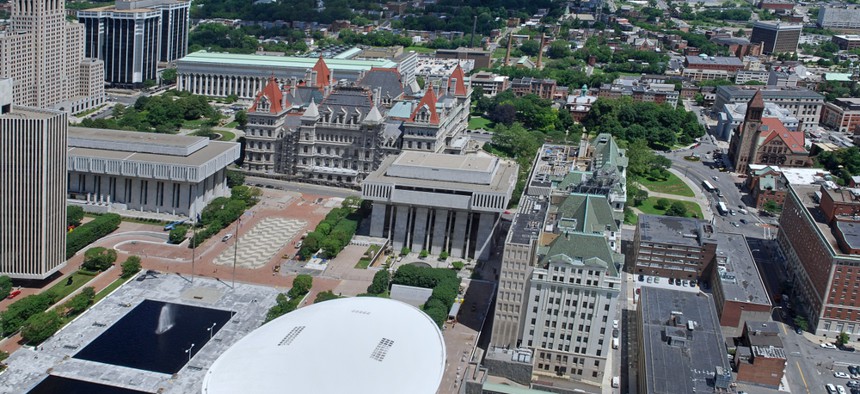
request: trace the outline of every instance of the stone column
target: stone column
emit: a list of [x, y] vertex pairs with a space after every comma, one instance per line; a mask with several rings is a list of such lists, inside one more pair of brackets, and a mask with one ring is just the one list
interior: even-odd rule
[[464, 211], [455, 211], [455, 219], [453, 233], [451, 239], [451, 250], [450, 255], [455, 258], [464, 258], [464, 251], [466, 243], [466, 227], [468, 223], [468, 213]]
[[425, 248], [426, 240], [426, 235], [427, 219], [429, 211], [428, 208], [422, 207], [418, 207], [415, 209], [414, 228], [414, 232], [412, 240], [412, 247], [419, 251], [423, 249], [430, 249], [428, 244]]
[[390, 231], [392, 235], [393, 246], [396, 254], [401, 249], [402, 249], [406, 242], [409, 218], [409, 207], [407, 206], [398, 205], [396, 208], [396, 217]]
[[438, 254], [445, 249], [446, 245], [445, 242], [447, 233], [448, 217], [448, 210], [436, 208], [435, 211], [435, 215], [432, 239], [432, 245], [430, 248], [430, 252], [434, 254]]
[[476, 259], [483, 260], [489, 258], [492, 242], [492, 236], [496, 221], [496, 214], [492, 213], [480, 213], [479, 216], [479, 224], [478, 224], [474, 258]]
[[383, 236], [386, 207], [384, 203], [377, 202], [373, 202], [373, 206], [372, 210], [371, 219], [370, 236], [375, 237], [381, 237]]

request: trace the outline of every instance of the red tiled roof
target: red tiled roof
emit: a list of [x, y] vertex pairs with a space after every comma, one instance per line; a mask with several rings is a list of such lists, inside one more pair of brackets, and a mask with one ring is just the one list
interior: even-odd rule
[[321, 90], [325, 87], [329, 85], [331, 77], [331, 73], [324, 60], [321, 54], [317, 62], [312, 69], [317, 73], [316, 87]]
[[784, 127], [783, 123], [776, 118], [762, 118], [762, 126], [767, 128], [767, 130], [762, 132], [763, 141], [759, 146], [764, 145], [777, 138], [781, 139], [786, 146], [793, 152], [797, 153], [801, 153], [806, 151], [804, 144], [805, 139], [803, 131], [789, 131]]
[[267, 85], [258, 93], [254, 101], [254, 104], [250, 107], [249, 112], [257, 112], [257, 106], [261, 99], [265, 96], [269, 103], [269, 113], [276, 114], [282, 111], [285, 108], [282, 106], [283, 94], [277, 82], [273, 76], [271, 76], [268, 81]]
[[410, 121], [415, 121], [416, 116], [421, 109], [426, 106], [430, 112], [430, 123], [435, 124], [439, 124], [439, 117], [436, 111], [437, 98], [435, 93], [431, 86], [432, 86], [428, 81], [428, 86], [424, 95], [414, 110], [410, 118]]
[[459, 63], [458, 63], [449, 78], [456, 79], [455, 94], [462, 96], [467, 94], [465, 83], [465, 75]]

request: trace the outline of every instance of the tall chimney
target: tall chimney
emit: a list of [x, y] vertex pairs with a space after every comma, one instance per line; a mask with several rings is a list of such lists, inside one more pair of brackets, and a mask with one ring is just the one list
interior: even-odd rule
[[476, 14], [473, 18], [473, 28], [471, 33], [470, 44], [470, 48], [474, 48], [474, 41], [476, 29], [477, 20], [477, 16]]
[[538, 57], [536, 65], [537, 70], [538, 69], [542, 69], [542, 60], [543, 50], [545, 42], [545, 36], [542, 32], [541, 37], [541, 39], [539, 49]]
[[509, 34], [508, 45], [507, 43], [507, 48], [504, 60], [504, 66], [508, 66], [510, 65], [509, 60], [510, 62], [510, 55], [512, 44], [512, 39], [513, 32], [512, 30]]

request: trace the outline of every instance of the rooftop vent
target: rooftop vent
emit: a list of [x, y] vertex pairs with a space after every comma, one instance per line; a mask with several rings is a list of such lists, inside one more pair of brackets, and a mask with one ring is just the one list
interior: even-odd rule
[[305, 328], [305, 326], [297, 326], [290, 330], [290, 332], [279, 342], [278, 346], [287, 346], [291, 344], [296, 338]]
[[370, 356], [371, 359], [381, 362], [383, 361], [387, 353], [394, 343], [394, 341], [386, 338], [382, 338]]

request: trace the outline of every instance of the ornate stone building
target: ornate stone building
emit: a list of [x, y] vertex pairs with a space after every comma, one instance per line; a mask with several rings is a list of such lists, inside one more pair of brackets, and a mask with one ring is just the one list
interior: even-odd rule
[[809, 164], [808, 152], [804, 146], [804, 135], [802, 131], [788, 131], [779, 119], [763, 117], [765, 106], [762, 92], [758, 90], [749, 102], [745, 119], [736, 131], [730, 143], [729, 156], [732, 160], [736, 173], [746, 173], [750, 164], [778, 165], [789, 167], [803, 167]]

